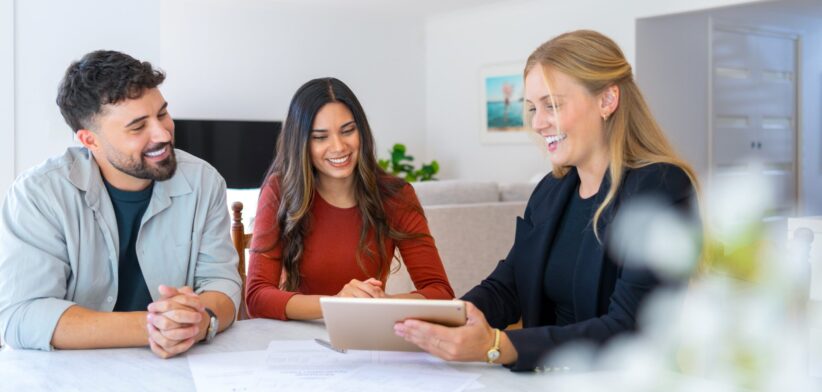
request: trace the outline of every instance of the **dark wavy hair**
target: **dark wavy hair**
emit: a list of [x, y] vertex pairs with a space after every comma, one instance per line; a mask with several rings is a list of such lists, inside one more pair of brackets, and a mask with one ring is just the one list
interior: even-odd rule
[[[278, 139], [275, 158], [266, 175], [263, 187], [270, 185], [272, 181], [279, 182], [278, 206], [277, 223], [279, 230], [279, 238], [264, 249], [252, 249], [253, 252], [265, 253], [282, 243], [282, 261], [287, 276], [282, 288], [289, 291], [297, 291], [301, 282], [299, 267], [303, 252], [303, 241], [308, 229], [311, 208], [318, 174], [312, 164], [309, 151], [309, 143], [314, 117], [324, 105], [335, 102], [344, 104], [352, 113], [359, 133], [360, 147], [354, 178], [355, 197], [362, 221], [356, 260], [362, 271], [368, 273], [361, 254], [377, 265], [377, 278], [381, 278], [390, 268], [391, 255], [387, 254], [384, 244], [386, 238], [401, 240], [426, 236], [420, 233], [412, 234], [396, 231], [388, 222], [385, 205], [389, 203], [395, 208], [411, 208], [422, 213], [419, 205], [393, 205], [397, 200], [396, 196], [407, 183], [403, 180], [385, 173], [377, 164], [374, 139], [363, 108], [353, 92], [340, 80], [333, 78], [318, 78], [310, 81], [301, 86], [292, 98], [287, 116]], [[373, 231], [377, 250], [365, 245], [368, 234]]]
[[81, 129], [94, 129], [94, 116], [99, 115], [102, 105], [115, 104], [127, 99], [139, 99], [147, 89], [155, 88], [165, 80], [165, 74], [161, 71], [155, 70], [149, 62], [141, 62], [126, 54], [115, 51], [98, 50], [85, 55], [78, 61], [73, 62], [68, 68], [59, 86], [56, 102], [60, 109], [62, 116], [75, 133]]

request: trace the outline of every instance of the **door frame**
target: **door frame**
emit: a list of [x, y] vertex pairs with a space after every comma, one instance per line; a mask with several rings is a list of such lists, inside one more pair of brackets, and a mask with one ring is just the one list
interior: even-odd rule
[[794, 141], [794, 159], [792, 171], [794, 178], [795, 205], [792, 213], [796, 214], [802, 204], [802, 195], [803, 185], [801, 164], [802, 160], [801, 141], [803, 137], [802, 128], [801, 92], [802, 80], [801, 69], [802, 55], [801, 51], [802, 39], [800, 32], [787, 30], [779, 30], [770, 26], [765, 27], [728, 21], [709, 15], [708, 48], [708, 106], [707, 110], [708, 130], [708, 181], [712, 182], [715, 176], [714, 147], [714, 104], [713, 100], [714, 94], [714, 68], [715, 70], [713, 51], [714, 33], [717, 29], [722, 31], [791, 39], [794, 43], [796, 57], [794, 65], [794, 100], [795, 104], [794, 111], [795, 120], [794, 127], [795, 134]]

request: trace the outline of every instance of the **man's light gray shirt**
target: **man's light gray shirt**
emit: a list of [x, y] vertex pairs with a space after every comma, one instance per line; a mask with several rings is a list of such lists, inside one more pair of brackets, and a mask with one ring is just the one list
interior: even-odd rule
[[[113, 311], [118, 293], [119, 240], [116, 218], [98, 166], [88, 150], [81, 147], [71, 147], [63, 154], [21, 174], [7, 193], [0, 217], [0, 332], [5, 343], [13, 347], [52, 350], [50, 342], [58, 320], [66, 309], [74, 304], [98, 311]], [[176, 150], [177, 170], [171, 179], [155, 182], [152, 197], [142, 220], [136, 246], [139, 263], [153, 300], [159, 299], [158, 286], [162, 284], [177, 287], [188, 285], [198, 293], [216, 291], [226, 294], [238, 307], [241, 294], [241, 282], [237, 269], [238, 257], [230, 239], [230, 223], [226, 203], [225, 182], [216, 170], [205, 162], [180, 150]]]

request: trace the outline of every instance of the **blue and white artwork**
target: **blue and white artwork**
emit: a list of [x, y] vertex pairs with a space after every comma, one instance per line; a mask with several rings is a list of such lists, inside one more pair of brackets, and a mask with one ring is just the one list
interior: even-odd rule
[[523, 111], [523, 79], [521, 74], [513, 74], [509, 75], [504, 75], [486, 76], [484, 82], [485, 86], [486, 106], [486, 128], [488, 132], [499, 132], [520, 131], [524, 130]]

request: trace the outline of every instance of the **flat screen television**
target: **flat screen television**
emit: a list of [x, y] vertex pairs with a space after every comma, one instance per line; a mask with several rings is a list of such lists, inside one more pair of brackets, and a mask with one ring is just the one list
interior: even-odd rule
[[192, 154], [210, 163], [225, 178], [228, 188], [256, 188], [260, 186], [264, 176], [274, 157], [277, 139], [282, 123], [278, 121], [197, 120], [185, 119], [175, 119], [175, 147]]

